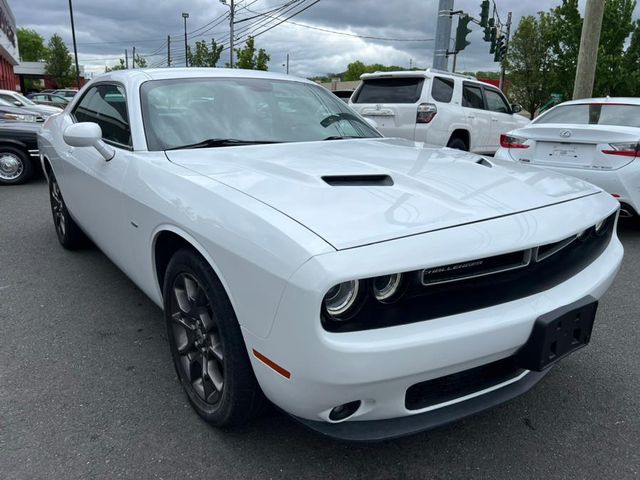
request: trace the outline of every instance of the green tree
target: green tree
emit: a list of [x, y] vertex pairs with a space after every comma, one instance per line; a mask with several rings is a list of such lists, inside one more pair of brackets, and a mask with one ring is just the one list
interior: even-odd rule
[[122, 58], [120, 58], [117, 64], [112, 66], [113, 67], [106, 67], [105, 65], [105, 72], [115, 71], [120, 70], [124, 70], [126, 69], [125, 60]]
[[391, 66], [387, 66], [380, 64], [372, 64], [368, 65], [359, 60], [348, 64], [346, 71], [340, 76], [343, 81], [355, 81], [359, 80], [361, 75], [365, 73], [371, 73], [379, 71], [402, 71], [407, 70], [402, 67], [393, 65]]
[[624, 59], [626, 39], [634, 32], [635, 24], [633, 20], [633, 14], [636, 4], [636, 0], [606, 0], [605, 5], [603, 23], [599, 45], [594, 90], [594, 96], [622, 96], [627, 94], [628, 82], [625, 76], [625, 64]]
[[18, 28], [17, 31], [19, 54], [21, 61], [30, 62], [42, 61], [45, 60], [47, 53], [47, 49], [44, 43], [44, 38], [34, 30], [25, 28]]
[[236, 68], [268, 71], [268, 63], [272, 57], [265, 50], [261, 48], [256, 52], [255, 41], [254, 37], [249, 36], [245, 44], [244, 48], [235, 49], [237, 57], [235, 65]]
[[72, 58], [62, 38], [55, 33], [50, 39], [48, 43], [48, 50], [46, 58], [45, 70], [45, 74], [51, 77], [58, 87], [70, 85], [75, 75], [75, 68], [72, 68]]
[[148, 65], [146, 59], [141, 55], [137, 53], [135, 55], [135, 68], [146, 68]]
[[510, 43], [508, 55], [504, 65], [511, 83], [510, 94], [515, 101], [522, 104], [525, 109], [533, 116], [538, 109], [549, 99], [552, 86], [553, 58], [551, 54], [552, 47], [550, 39], [550, 16], [542, 12], [536, 16], [526, 16], [521, 19]]
[[187, 56], [189, 65], [193, 67], [216, 67], [218, 61], [219, 61], [223, 48], [222, 44], [218, 45], [213, 38], [211, 41], [211, 47], [210, 49], [205, 40], [195, 42], [195, 52], [192, 52], [191, 46], [188, 46]]
[[634, 29], [629, 46], [626, 51], [623, 58], [624, 68], [623, 78], [624, 76], [626, 83], [625, 94], [631, 96], [640, 96], [640, 20], [635, 22]]

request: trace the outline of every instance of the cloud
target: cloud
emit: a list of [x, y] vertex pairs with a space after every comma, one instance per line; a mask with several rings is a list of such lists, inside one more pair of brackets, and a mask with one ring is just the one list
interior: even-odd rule
[[[349, 35], [403, 39], [434, 39], [437, 16], [438, 0], [322, 0], [295, 18], [294, 22], [349, 34], [341, 35], [307, 28], [286, 22], [256, 38], [257, 46], [266, 49], [271, 55], [270, 70], [283, 71], [286, 54], [290, 54], [291, 74], [307, 76], [343, 71], [351, 61], [360, 60], [369, 63], [393, 64], [408, 67], [410, 60], [413, 65], [428, 67], [432, 64], [433, 41], [413, 42], [388, 41], [354, 37]], [[102, 72], [105, 65], [112, 65], [135, 45], [138, 52], [146, 55], [150, 65], [166, 65], [167, 35], [171, 35], [171, 49], [174, 62], [184, 63], [183, 10], [190, 14], [187, 25], [190, 32], [219, 19], [191, 36], [191, 41], [214, 38], [228, 44], [228, 21], [224, 19], [229, 9], [216, 0], [73, 0], [79, 58], [88, 71]], [[72, 51], [71, 33], [67, 0], [8, 0], [19, 26], [33, 28], [47, 39], [54, 33], [60, 34]], [[458, 70], [498, 70], [498, 64], [494, 63], [477, 25], [470, 37], [472, 44], [459, 55], [457, 60]], [[514, 12], [514, 27], [521, 17], [559, 4], [561, 0], [539, 0], [535, 2], [524, 2], [520, 0], [500, 0], [498, 4], [500, 17], [506, 22], [507, 11]], [[238, 0], [238, 19], [254, 16], [254, 11], [262, 12], [283, 4], [286, 0]], [[455, 7], [478, 17], [480, 0], [456, 0]], [[240, 39], [253, 31], [247, 28], [255, 23], [256, 19], [236, 24]], [[275, 24], [275, 20], [263, 19], [265, 24], [254, 26], [253, 33]], [[222, 61], [227, 61], [229, 52], [224, 52]]]

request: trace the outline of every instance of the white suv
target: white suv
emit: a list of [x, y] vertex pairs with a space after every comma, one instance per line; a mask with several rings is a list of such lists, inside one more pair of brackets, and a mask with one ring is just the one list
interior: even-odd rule
[[350, 106], [363, 116], [374, 120], [380, 132], [389, 137], [398, 137], [480, 153], [493, 154], [499, 147], [500, 135], [529, 123], [529, 119], [517, 114], [522, 108], [518, 105], [511, 105], [499, 89], [472, 77], [429, 69], [424, 71], [379, 72], [361, 75], [362, 82], [349, 101]]

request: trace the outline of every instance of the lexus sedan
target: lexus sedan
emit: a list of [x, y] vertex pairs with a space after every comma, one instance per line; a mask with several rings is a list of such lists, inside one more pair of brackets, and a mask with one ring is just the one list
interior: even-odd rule
[[501, 137], [501, 147], [496, 154], [496, 158], [515, 161], [574, 176], [597, 185], [620, 201], [621, 207], [620, 216], [637, 218], [640, 211], [640, 98], [612, 98], [608, 97], [565, 102], [554, 107], [535, 119], [528, 126], [514, 130]]
[[273, 73], [227, 69], [131, 69], [107, 73], [87, 83], [62, 114], [49, 117], [39, 134], [41, 157], [48, 179], [53, 222], [60, 244], [71, 250], [91, 240], [163, 310], [174, 367], [188, 399], [201, 417], [217, 427], [242, 423], [257, 415], [267, 399], [308, 427], [329, 436], [351, 440], [378, 440], [417, 432], [468, 416], [522, 394], [543, 378], [553, 364], [589, 342], [598, 302], [615, 277], [624, 252], [615, 232], [619, 205], [609, 194], [581, 180], [451, 149], [433, 148], [407, 140], [384, 138], [343, 101], [313, 82]]

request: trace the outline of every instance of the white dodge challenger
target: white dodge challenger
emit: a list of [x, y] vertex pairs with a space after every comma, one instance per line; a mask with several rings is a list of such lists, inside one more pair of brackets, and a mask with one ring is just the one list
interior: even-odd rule
[[240, 423], [256, 416], [267, 399], [302, 423], [326, 435], [349, 440], [376, 440], [417, 432], [473, 414], [521, 394], [538, 382], [555, 362], [589, 342], [598, 301], [614, 279], [624, 252], [615, 232], [619, 202], [593, 185], [551, 172], [398, 139], [386, 139], [342, 101], [310, 81], [264, 72], [194, 68], [116, 71], [91, 80], [61, 114], [48, 118], [38, 138], [41, 157], [48, 180], [53, 218], [59, 241], [65, 248], [77, 248], [90, 239], [164, 311], [170, 347], [178, 378], [197, 413], [216, 427]]

